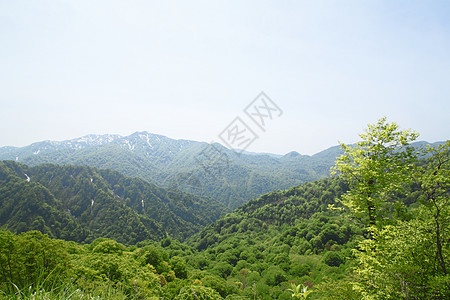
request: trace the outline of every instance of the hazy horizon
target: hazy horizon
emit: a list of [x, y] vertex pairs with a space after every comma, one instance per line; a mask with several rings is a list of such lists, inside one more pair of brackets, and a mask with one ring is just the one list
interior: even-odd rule
[[[146, 131], [172, 138], [221, 143], [220, 135], [238, 118], [258, 137], [247, 147], [246, 151], [285, 154], [292, 151], [310, 155], [342, 142], [354, 143], [366, 126], [384, 116], [404, 129], [412, 129], [420, 133], [418, 140], [432, 142], [450, 139], [450, 86], [447, 81], [450, 76], [450, 3], [446, 1], [411, 1], [407, 4], [389, 1], [282, 1], [200, 1], [193, 3], [178, 1], [63, 1], [39, 0], [35, 1], [0, 1], [0, 37], [3, 42], [0, 48], [0, 108], [0, 146], [24, 146], [43, 140], [66, 140], [90, 134], [118, 134], [126, 136], [138, 131]], [[244, 111], [263, 90], [278, 108], [261, 128]]]
[[[19, 148], [28, 146], [32, 144], [41, 142], [50, 141], [62, 142], [65, 141], [74, 140], [90, 135], [117, 135], [121, 137], [121, 138], [129, 136], [136, 133], [145, 132], [166, 137], [170, 139], [177, 140], [190, 140], [185, 138], [176, 139], [169, 136], [164, 135], [156, 133], [145, 131], [136, 131], [126, 135], [121, 135], [113, 133], [94, 134], [90, 134], [61, 140], [55, 140], [47, 139], [33, 142], [29, 144], [21, 146], [17, 146], [11, 145], [0, 146], [0, 148], [5, 147], [15, 147]], [[262, 154], [277, 155], [282, 156], [292, 152], [297, 152], [302, 155], [307, 155], [311, 156], [315, 154], [319, 153], [328, 149], [339, 145], [337, 142], [336, 144], [327, 146], [319, 151], [312, 153], [302, 153], [294, 149], [291, 150], [284, 153], [277, 153], [262, 151], [258, 152], [258, 151], [245, 150], [245, 152], [255, 154]], [[414, 142], [424, 142], [432, 144], [440, 142], [444, 142], [445, 140], [430, 141], [418, 139]], [[218, 141], [214, 141], [214, 143], [219, 143], [223, 146], [228, 148], [231, 150], [237, 150], [240, 152], [243, 150], [230, 148], [223, 144]], [[212, 142], [197, 140], [191, 140], [191, 141], [207, 143], [211, 143]]]

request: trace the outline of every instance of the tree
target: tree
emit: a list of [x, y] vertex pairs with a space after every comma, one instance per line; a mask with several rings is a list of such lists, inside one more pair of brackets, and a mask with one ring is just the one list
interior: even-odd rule
[[341, 145], [345, 152], [336, 162], [335, 166], [332, 170], [333, 175], [338, 173], [348, 184], [351, 189], [340, 199], [340, 203], [364, 224], [369, 226], [380, 225], [390, 218], [395, 211], [395, 206], [399, 203], [394, 201], [393, 194], [401, 191], [411, 174], [410, 170], [417, 159], [417, 155], [411, 144], [419, 135], [409, 130], [401, 131], [396, 123], [387, 123], [386, 118], [382, 118], [374, 125], [369, 125], [364, 134], [360, 134], [362, 141], [358, 142], [355, 146], [342, 144]]
[[323, 256], [322, 261], [329, 266], [333, 266], [337, 267], [344, 263], [344, 260], [340, 254], [340, 253], [335, 252], [331, 251], [329, 251]]
[[[448, 299], [450, 295], [450, 277], [437, 270], [436, 265], [437, 261], [436, 256], [435, 237], [431, 229], [433, 223], [420, 210], [418, 218], [408, 221], [398, 221], [393, 225], [388, 225], [381, 229], [375, 227], [371, 228], [373, 239], [366, 239], [359, 244], [359, 250], [354, 250], [358, 265], [355, 271], [357, 275], [353, 283], [355, 289], [361, 292], [365, 299]], [[445, 252], [448, 262], [448, 248]]]
[[196, 300], [214, 300], [223, 299], [218, 292], [211, 288], [202, 286], [203, 285], [199, 285], [191, 284], [193, 285], [186, 286], [181, 289], [179, 293], [175, 298], [176, 299], [191, 300], [189, 299]]
[[178, 256], [175, 256], [170, 259], [169, 263], [172, 267], [172, 268], [175, 273], [176, 277], [182, 279], [186, 279], [187, 277], [187, 268], [186, 263], [184, 259]]
[[124, 251], [126, 250], [125, 246], [113, 240], [109, 239], [108, 239], [99, 243], [93, 248], [92, 252], [97, 253], [101, 253], [116, 254], [120, 255]]
[[433, 229], [435, 244], [435, 249], [436, 253], [434, 261], [439, 262], [435, 269], [439, 273], [446, 275], [448, 274], [447, 265], [443, 251], [449, 248], [450, 242], [447, 237], [449, 233], [450, 211], [448, 205], [450, 201], [450, 141], [447, 141], [444, 145], [440, 145], [436, 147], [428, 147], [424, 152], [425, 156], [431, 154], [427, 163], [420, 167], [416, 173], [417, 182], [419, 183], [422, 191], [421, 200], [425, 207], [424, 211], [433, 221]]
[[[419, 135], [410, 131], [400, 131], [396, 123], [388, 123], [384, 117], [375, 125], [370, 125], [364, 134], [360, 135], [363, 140], [354, 147], [343, 145], [345, 152], [338, 160], [335, 169], [348, 182], [350, 189], [342, 198], [340, 202], [357, 218], [367, 225], [370, 238], [359, 242], [359, 249], [353, 251], [358, 264], [355, 270], [354, 288], [366, 299], [448, 299], [450, 295], [450, 277], [447, 272], [450, 253], [448, 236], [450, 235], [450, 210], [448, 206], [450, 199], [450, 142], [440, 146], [421, 149], [411, 147], [411, 142]], [[416, 205], [410, 208], [411, 218], [405, 218], [398, 212], [406, 209], [398, 199], [413, 195]], [[410, 192], [414, 187], [415, 193]]]

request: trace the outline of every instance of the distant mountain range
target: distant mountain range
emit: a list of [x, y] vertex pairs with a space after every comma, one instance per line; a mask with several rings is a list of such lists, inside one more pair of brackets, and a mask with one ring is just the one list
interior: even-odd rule
[[38, 230], [53, 237], [80, 242], [89, 242], [98, 237], [111, 237], [123, 243], [132, 244], [149, 239], [156, 240], [169, 236], [182, 241], [229, 211], [226, 207], [212, 199], [197, 196], [171, 189], [160, 188], [141, 179], [126, 177], [114, 170], [101, 170], [85, 166], [62, 166], [47, 164], [31, 167], [11, 161], [0, 162], [0, 228], [21, 232], [32, 230]]
[[335, 146], [311, 156], [300, 154], [294, 151], [282, 156], [274, 154], [262, 154], [231, 150], [217, 143], [212, 144], [187, 140], [176, 140], [160, 135], [143, 132], [137, 132], [128, 136], [110, 135], [90, 135], [66, 141], [42, 141], [23, 147], [0, 147], [0, 160], [11, 160], [34, 166], [44, 163], [83, 165], [104, 169], [113, 169], [127, 176], [138, 177], [162, 187], [174, 188], [197, 195], [212, 197], [229, 208], [233, 209], [262, 194], [275, 190], [284, 189], [328, 176], [330, 168], [341, 153], [340, 146]]
[[300, 184], [306, 181], [311, 181], [328, 176], [330, 167], [334, 164], [335, 157], [340, 154], [340, 148], [336, 146], [312, 156], [302, 155], [295, 152], [282, 156], [233, 151], [217, 143], [211, 144], [187, 140], [176, 140], [160, 135], [143, 132], [137, 132], [125, 137], [114, 135], [88, 135], [80, 138], [64, 141], [42, 141], [23, 147], [0, 147], [0, 160], [11, 160], [35, 166], [44, 163], [80, 165], [92, 166], [97, 168], [117, 170], [127, 176], [139, 177], [160, 186], [176, 188], [193, 194], [215, 198], [229, 208], [234, 209], [249, 200], [272, 190], [283, 189]]

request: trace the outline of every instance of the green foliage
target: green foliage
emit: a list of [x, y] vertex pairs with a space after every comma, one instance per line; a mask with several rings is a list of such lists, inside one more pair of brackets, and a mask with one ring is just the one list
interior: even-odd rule
[[[38, 230], [53, 237], [80, 242], [89, 242], [98, 237], [112, 238], [122, 243], [133, 244], [149, 239], [158, 240], [170, 234], [173, 238], [183, 240], [218, 218], [228, 210], [214, 200], [187, 194], [169, 189], [163, 189], [137, 178], [128, 178], [115, 171], [103, 170], [80, 166], [58, 166], [49, 164], [31, 167], [10, 161], [0, 162], [0, 226], [18, 232]], [[29, 183], [25, 174], [31, 178]]]
[[[75, 290], [80, 290], [82, 295], [98, 295], [103, 298], [111, 294], [139, 298], [164, 297], [168, 299], [206, 297], [217, 299], [225, 298], [234, 299], [291, 299], [291, 295], [287, 290], [291, 282], [309, 285], [308, 291], [315, 291], [312, 282], [319, 283], [326, 274], [334, 278], [341, 277], [348, 271], [347, 265], [343, 264], [339, 267], [329, 267], [322, 259], [321, 253], [348, 250], [348, 245], [360, 232], [337, 213], [328, 211], [327, 204], [332, 202], [335, 196], [342, 194], [345, 187], [338, 179], [326, 179], [315, 183], [311, 183], [281, 192], [272, 193], [254, 200], [234, 213], [226, 216], [191, 239], [188, 244], [183, 244], [176, 240], [166, 237], [159, 242], [143, 241], [132, 247], [127, 247], [108, 238], [97, 238], [90, 244], [83, 246], [67, 241], [64, 248], [68, 249], [70, 266], [67, 277]], [[296, 200], [300, 205], [307, 204], [306, 210], [301, 213], [295, 206]], [[204, 249], [198, 246], [203, 239], [211, 239], [212, 243], [207, 243]], [[321, 241], [321, 245], [312, 246], [309, 241], [315, 238]], [[282, 212], [275, 216], [276, 207]], [[303, 249], [305, 242], [309, 246]], [[291, 220], [286, 223], [280, 220]]]
[[412, 165], [417, 159], [414, 147], [410, 146], [412, 141], [416, 139], [419, 134], [409, 131], [400, 131], [398, 125], [394, 123], [387, 123], [385, 118], [381, 118], [376, 125], [369, 125], [365, 133], [359, 136], [363, 139], [354, 147], [341, 144], [345, 152], [336, 162], [334, 173], [339, 172], [340, 176], [350, 185], [350, 189], [340, 200], [344, 207], [348, 208], [354, 217], [359, 218], [364, 224], [377, 225], [393, 217], [395, 199], [391, 195], [403, 191], [405, 183], [409, 182], [408, 178]]
[[[143, 241], [132, 247], [127, 247], [108, 238], [97, 238], [90, 244], [82, 246], [73, 243], [65, 245], [69, 253], [71, 266], [68, 270], [71, 284], [74, 290], [79, 290], [81, 296], [96, 295], [103, 297], [110, 295], [141, 298], [162, 297], [173, 299], [177, 297], [200, 297], [242, 299], [252, 298], [256, 295], [259, 299], [290, 299], [291, 295], [287, 291], [289, 280], [318, 280], [322, 277], [320, 269], [327, 265], [315, 258], [316, 264], [309, 264], [304, 261], [299, 262], [291, 256], [297, 255], [301, 245], [307, 242], [306, 237], [320, 235], [320, 240], [324, 240], [322, 248], [311, 247], [307, 249], [319, 253], [325, 250], [325, 245], [345, 245], [354, 231], [338, 216], [326, 211], [318, 212], [313, 210], [327, 209], [325, 203], [330, 203], [337, 194], [342, 190], [339, 182], [333, 179], [294, 188], [287, 191], [281, 196], [286, 200], [280, 203], [280, 192], [254, 200], [248, 207], [226, 217], [200, 235], [215, 242], [213, 247], [207, 243], [205, 249], [200, 252], [171, 238], [163, 238], [160, 243]], [[310, 206], [304, 214], [305, 218], [298, 216], [299, 210], [287, 208], [296, 208], [292, 201], [298, 201], [305, 198], [304, 203], [310, 200]], [[278, 217], [269, 212], [277, 207], [287, 206]], [[49, 292], [56, 296], [57, 291], [50, 288]], [[335, 190], [323, 196], [322, 191]], [[191, 245], [195, 245], [197, 237], [191, 241]], [[291, 220], [287, 224], [281, 220]], [[66, 186], [71, 187], [67, 181]]]
[[329, 278], [325, 278], [322, 282], [314, 287], [314, 291], [310, 298], [313, 299], [319, 299], [340, 300], [344, 299], [349, 300], [357, 300], [364, 299], [361, 294], [361, 293], [355, 290], [351, 281], [350, 278], [346, 278], [338, 280], [334, 280]]
[[30, 287], [34, 291], [38, 283], [41, 283], [42, 287], [46, 288], [55, 282], [65, 281], [68, 275], [71, 265], [69, 258], [69, 254], [65, 251], [63, 241], [50, 239], [48, 236], [36, 231], [32, 231], [15, 235], [8, 231], [0, 231], [0, 286], [2, 290], [12, 289], [12, 286], [22, 289], [26, 287]]
[[227, 278], [231, 273], [233, 269], [233, 268], [229, 263], [225, 262], [219, 262], [215, 264], [212, 271], [219, 276], [223, 278]]
[[264, 273], [263, 277], [266, 284], [270, 286], [277, 286], [281, 284], [282, 282], [286, 281], [287, 278], [284, 271], [279, 267], [277, 266], [270, 266]]
[[[327, 204], [333, 201], [334, 196], [341, 194], [344, 186], [336, 179], [325, 179], [316, 184], [312, 183], [282, 192], [273, 193], [254, 200], [234, 213], [227, 216], [207, 228], [187, 244], [183, 244], [172, 238], [162, 238], [160, 242], [142, 241], [131, 247], [127, 247], [109, 238], [98, 238], [84, 246], [71, 242], [61, 244], [68, 254], [65, 282], [86, 297], [93, 294], [104, 298], [111, 294], [139, 298], [164, 297], [170, 299], [195, 297], [242, 299], [254, 298], [267, 299], [290, 299], [291, 295], [287, 290], [291, 280], [301, 284], [305, 282], [320, 282], [325, 273], [338, 277], [349, 269], [343, 264], [339, 267], [330, 267], [322, 261], [321, 256], [311, 254], [344, 250], [358, 232], [338, 214], [326, 210]], [[311, 205], [301, 215], [297, 209], [290, 210], [286, 208], [295, 208], [294, 201]], [[321, 247], [309, 245], [305, 251], [299, 251], [304, 245], [317, 236], [322, 243]], [[212, 243], [207, 243], [204, 249], [198, 246], [203, 239], [211, 239]], [[56, 295], [57, 291], [50, 287], [44, 290]], [[278, 217], [270, 213], [279, 207]], [[313, 284], [308, 288], [313, 291]], [[280, 220], [291, 220], [286, 223]], [[7, 232], [12, 237], [17, 236]]]
[[[377, 125], [369, 126], [368, 133], [360, 136], [364, 139], [356, 148], [346, 147], [346, 154], [339, 159], [336, 167], [350, 184], [350, 191], [342, 197], [341, 203], [349, 209], [353, 216], [363, 220], [368, 220], [370, 238], [362, 241], [358, 245], [359, 249], [353, 251], [358, 264], [355, 270], [354, 288], [365, 299], [442, 299], [450, 297], [450, 277], [447, 271], [450, 256], [448, 239], [450, 215], [448, 204], [450, 200], [450, 143], [425, 149], [414, 149], [407, 145], [418, 135], [408, 132], [398, 131], [398, 126], [394, 123], [388, 124], [382, 118]], [[410, 217], [405, 218], [405, 214], [395, 214], [394, 204], [401, 204], [401, 199], [410, 197], [409, 193], [416, 198], [416, 205], [410, 208]], [[417, 161], [421, 157], [428, 157], [427, 161]]]
[[180, 291], [180, 293], [173, 299], [186, 300], [216, 300], [223, 299], [214, 289], [206, 287], [199, 285], [191, 285], [189, 286], [183, 287]]
[[[125, 177], [114, 171], [84, 167], [44, 165], [32, 168], [12, 162], [0, 162], [0, 220], [4, 227], [9, 226], [16, 232], [38, 229], [50, 235], [34, 231], [17, 234], [0, 230], [0, 299], [223, 299], [447, 299], [450, 294], [449, 259], [450, 211], [449, 207], [450, 175], [449, 144], [424, 149], [412, 148], [409, 144], [415, 137], [414, 133], [399, 131], [397, 124], [387, 124], [383, 118], [362, 136], [364, 140], [353, 147], [347, 147], [336, 168], [341, 175], [262, 195], [212, 223], [220, 214], [220, 205], [212, 204], [212, 214], [200, 205], [209, 201], [184, 194], [174, 190], [157, 188], [139, 179]], [[293, 153], [281, 159], [294, 163], [298, 154]], [[61, 236], [88, 244], [52, 239]], [[254, 173], [251, 180], [261, 181]], [[185, 243], [178, 241], [190, 236]], [[32, 178], [29, 183], [24, 173]], [[334, 204], [336, 210], [327, 209]]]
[[[230, 209], [235, 209], [250, 199], [274, 190], [285, 189], [305, 182], [319, 179], [329, 175], [329, 169], [341, 151], [338, 147], [334, 147], [312, 156], [301, 155], [297, 153], [291, 153], [284, 156], [258, 155], [243, 152], [239, 154], [218, 144], [211, 145], [204, 143], [182, 140], [175, 140], [162, 136], [150, 134], [146, 132], [137, 132], [127, 137], [116, 137], [109, 143], [93, 143], [93, 145], [71, 141], [56, 144], [49, 142], [42, 142], [21, 148], [0, 148], [0, 160], [14, 160], [17, 156], [21, 162], [34, 166], [45, 163], [80, 165], [85, 165], [98, 168], [115, 170], [127, 176], [140, 178], [158, 185], [181, 190], [198, 195], [211, 197]], [[221, 165], [205, 153], [212, 153], [224, 157], [226, 163]], [[190, 197], [184, 194], [188, 203]]]
[[[192, 268], [201, 269], [208, 274], [213, 274], [233, 283], [239, 289], [230, 295], [237, 294], [252, 299], [292, 299], [291, 295], [287, 290], [293, 281], [296, 285], [306, 283], [311, 298], [315, 291], [312, 282], [319, 283], [327, 276], [337, 279], [344, 278], [352, 266], [346, 259], [351, 256], [350, 250], [362, 236], [362, 230], [342, 216], [338, 211], [328, 211], [328, 205], [334, 202], [336, 198], [346, 192], [347, 187], [339, 178], [325, 179], [295, 187], [288, 190], [269, 193], [251, 201], [234, 212], [225, 216], [190, 239], [189, 244], [199, 250], [188, 256], [188, 265]], [[323, 259], [323, 254], [332, 253], [328, 261]], [[203, 282], [202, 275], [197, 278]]]
[[432, 225], [430, 226], [433, 233], [432, 239], [435, 241], [434, 247], [438, 264], [435, 269], [439, 269], [439, 273], [446, 275], [448, 274], [448, 261], [445, 260], [446, 256], [445, 249], [450, 249], [450, 241], [447, 237], [450, 230], [450, 209], [448, 204], [450, 203], [450, 140], [445, 145], [441, 145], [436, 148], [431, 146], [425, 150], [425, 155], [430, 155], [428, 163], [423, 166], [417, 168], [418, 170], [415, 175], [422, 192], [420, 199], [423, 204], [423, 211], [430, 220]]
[[175, 273], [176, 277], [182, 279], [186, 279], [187, 277], [187, 266], [185, 261], [186, 260], [181, 257], [177, 256], [173, 256], [169, 261], [169, 263]]
[[[152, 248], [138, 249], [131, 252], [128, 248], [110, 239], [99, 239], [90, 245], [83, 246], [64, 241], [51, 239], [39, 232], [33, 231], [16, 235], [8, 231], [0, 231], [0, 289], [7, 298], [15, 298], [52, 299], [61, 297], [65, 299], [100, 298], [122, 299], [129, 298], [148, 299], [164, 295], [162, 289], [167, 280], [172, 281], [179, 281], [171, 267], [167, 262], [161, 260], [160, 265], [165, 265], [159, 272], [149, 264], [143, 266], [142, 257], [151, 252]], [[181, 275], [186, 275], [182, 258], [173, 256], [171, 261], [176, 265]], [[167, 253], [159, 249], [161, 258], [168, 258]], [[187, 284], [183, 283], [176, 291], [176, 295]]]
[[337, 267], [344, 263], [344, 260], [342, 256], [339, 252], [326, 252], [323, 257], [323, 262], [329, 266], [334, 267], [332, 266]]
[[296, 285], [293, 283], [291, 283], [291, 288], [287, 290], [293, 294], [291, 295], [293, 299], [307, 299], [309, 295], [310, 293], [311, 295], [312, 291], [308, 290], [308, 286], [302, 285]]
[[116, 254], [122, 254], [123, 251], [125, 251], [125, 246], [113, 240], [108, 239], [99, 243], [92, 250], [92, 252], [97, 253]]

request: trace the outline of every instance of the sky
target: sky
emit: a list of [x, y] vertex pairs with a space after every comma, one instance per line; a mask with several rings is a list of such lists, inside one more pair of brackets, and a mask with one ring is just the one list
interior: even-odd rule
[[[224, 135], [235, 123], [236, 118], [258, 137], [247, 146], [246, 151], [283, 154], [294, 151], [304, 154], [313, 154], [342, 142], [351, 143], [358, 141], [358, 134], [382, 117], [399, 124], [402, 129], [410, 128], [420, 133], [419, 139], [432, 142], [450, 139], [450, 1], [444, 1], [192, 1], [126, 1], [42, 0], [16, 1], [0, 0], [0, 146], [24, 146], [41, 140], [66, 140], [89, 134], [113, 134], [128, 135], [140, 130], [167, 136], [171, 138], [222, 143]], [[262, 91], [267, 96], [266, 103], [276, 111], [262, 106], [258, 96]], [[244, 113], [259, 106], [260, 116]], [[265, 122], [262, 128], [257, 123], [262, 117]]]

